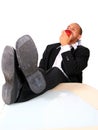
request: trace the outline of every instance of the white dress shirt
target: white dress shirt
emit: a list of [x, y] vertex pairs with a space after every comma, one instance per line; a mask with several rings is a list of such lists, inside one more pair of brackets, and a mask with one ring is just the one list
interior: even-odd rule
[[61, 48], [56, 58], [52, 67], [57, 67], [63, 72], [66, 77], [69, 77], [67, 75], [63, 70], [61, 66], [62, 59], [62, 55], [61, 55], [63, 52], [70, 51], [72, 47], [75, 49], [77, 48], [78, 44], [78, 42], [77, 42], [74, 44], [62, 46], [59, 47]]

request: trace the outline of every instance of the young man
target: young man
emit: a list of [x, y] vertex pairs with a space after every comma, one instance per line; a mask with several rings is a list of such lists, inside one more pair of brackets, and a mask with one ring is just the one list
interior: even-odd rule
[[60, 42], [58, 43], [52, 44], [47, 46], [43, 54], [43, 56], [40, 62], [39, 67], [37, 67], [38, 55], [36, 47], [31, 37], [27, 35], [24, 36], [18, 39], [16, 45], [16, 50], [9, 46], [6, 46], [2, 57], [2, 70], [4, 74], [6, 82], [3, 86], [2, 92], [2, 96], [5, 103], [7, 104], [11, 104], [17, 102], [21, 102], [26, 101], [35, 97], [45, 92], [50, 89], [51, 89], [60, 83], [67, 82], [78, 82], [82, 83], [82, 74], [83, 70], [87, 67], [89, 56], [90, 54], [89, 49], [81, 45], [80, 44], [80, 39], [82, 35], [82, 29], [79, 24], [75, 23], [71, 23], [67, 28], [67, 31], [63, 30], [60, 37]]

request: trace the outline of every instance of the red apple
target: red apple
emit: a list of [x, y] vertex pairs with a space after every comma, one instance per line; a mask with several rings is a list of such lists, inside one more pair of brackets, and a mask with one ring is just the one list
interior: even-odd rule
[[65, 31], [69, 37], [71, 35], [71, 31], [69, 30], [65, 30]]

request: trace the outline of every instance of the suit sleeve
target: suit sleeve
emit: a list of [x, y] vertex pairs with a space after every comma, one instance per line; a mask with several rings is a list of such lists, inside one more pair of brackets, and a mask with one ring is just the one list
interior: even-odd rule
[[62, 68], [64, 71], [68, 76], [72, 75], [76, 75], [80, 73], [87, 67], [88, 63], [88, 61], [90, 53], [89, 49], [84, 47], [78, 47], [74, 52], [73, 54], [71, 51], [69, 51], [62, 53], [62, 59], [63, 57], [62, 64]]
[[42, 60], [41, 58], [39, 65], [39, 68], [41, 68], [45, 70], [47, 70], [47, 66], [48, 58], [48, 50], [49, 46], [47, 46], [42, 56]]

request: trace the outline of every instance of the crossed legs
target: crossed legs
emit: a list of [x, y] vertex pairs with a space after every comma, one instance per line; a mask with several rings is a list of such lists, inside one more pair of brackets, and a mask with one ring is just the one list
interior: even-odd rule
[[[45, 88], [46, 87], [46, 83], [42, 74], [38, 69], [37, 66], [38, 56], [36, 47], [31, 37], [27, 35], [25, 35], [17, 40], [16, 45], [16, 50], [13, 48], [9, 46], [6, 46], [3, 53], [2, 60], [2, 71], [3, 71], [6, 82], [3, 86], [2, 92], [2, 96], [5, 103], [7, 104], [11, 104], [17, 101], [18, 96], [19, 98], [20, 90], [22, 89], [23, 85], [23, 83], [27, 86], [29, 86], [30, 90], [36, 94], [38, 94], [42, 92]], [[26, 82], [25, 80], [26, 78]]]
[[57, 85], [62, 82], [68, 82], [68, 80], [66, 78], [58, 68], [52, 68], [46, 72], [40, 71], [42, 70], [37, 67], [38, 57], [38, 55], [36, 47], [32, 39], [29, 35], [24, 35], [24, 36], [18, 39], [16, 43], [16, 49], [12, 48], [13, 47], [7, 46], [4, 49], [4, 51], [2, 57], [2, 69], [5, 79], [6, 82], [5, 83], [3, 86], [2, 91], [2, 97], [5, 103], [7, 104], [11, 104], [17, 102], [21, 102], [26, 101], [39, 95], [50, 89], [51, 89]]

